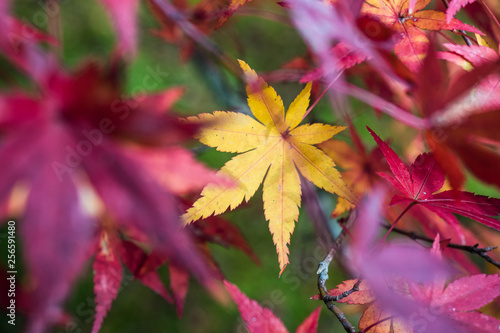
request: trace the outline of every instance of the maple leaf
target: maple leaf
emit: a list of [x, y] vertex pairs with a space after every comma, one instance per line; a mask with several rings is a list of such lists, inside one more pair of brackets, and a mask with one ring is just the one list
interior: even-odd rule
[[[402, 319], [393, 316], [388, 312], [386, 311], [375, 301], [376, 299], [366, 281], [362, 281], [359, 285], [359, 290], [337, 301], [340, 303], [344, 303], [352, 305], [362, 305], [369, 304], [369, 306], [364, 310], [359, 322], [359, 329], [364, 330], [368, 328], [370, 332], [383, 333], [389, 333], [393, 327], [394, 333], [412, 332], [411, 327], [406, 324]], [[335, 288], [327, 291], [330, 296], [338, 296], [345, 292], [350, 291], [358, 280], [353, 279], [344, 281]], [[310, 298], [316, 300], [321, 300], [320, 295], [316, 295]], [[378, 323], [373, 327], [371, 325]]]
[[[462, 328], [472, 328], [475, 324], [478, 328], [483, 324], [489, 332], [494, 327], [498, 330], [498, 320], [477, 312], [466, 312], [475, 310], [487, 304], [493, 300], [500, 294], [499, 290], [489, 294], [489, 290], [497, 288], [500, 281], [498, 276], [475, 275], [457, 280], [449, 284], [444, 292], [445, 282], [444, 277], [437, 276], [422, 283], [392, 276], [384, 282], [389, 284], [390, 293], [386, 290], [382, 291], [371, 287], [372, 277], [369, 276], [359, 284], [359, 290], [337, 301], [342, 303], [362, 305], [368, 304], [359, 322], [359, 328], [380, 333], [399, 332], [417, 333], [423, 329], [427, 332], [442, 332], [444, 327], [462, 332]], [[338, 296], [352, 289], [357, 280], [347, 280], [327, 292], [332, 296]], [[431, 251], [432, 260], [441, 261], [441, 253], [446, 246], [446, 241], [440, 242], [439, 233], [435, 238]], [[312, 299], [321, 300], [320, 295], [314, 295]], [[384, 271], [391, 268], [383, 267]], [[405, 309], [400, 312], [398, 307]]]
[[492, 62], [498, 61], [499, 55], [492, 49], [488, 47], [480, 45], [472, 45], [470, 46], [445, 43], [443, 46], [447, 48], [450, 52], [439, 52], [438, 55], [439, 58], [454, 62], [465, 69], [471, 69], [474, 67], [478, 67], [487, 62]]
[[448, 5], [448, 7], [446, 11], [446, 16], [448, 24], [451, 20], [452, 20], [454, 16], [461, 8], [466, 6], [466, 5], [474, 2], [476, 0], [451, 0]]
[[[98, 332], [105, 316], [111, 307], [111, 303], [117, 296], [120, 288], [126, 286], [130, 281], [131, 277], [138, 280], [144, 285], [154, 291], [165, 299], [168, 303], [173, 303], [174, 301], [164, 286], [156, 270], [169, 258], [160, 252], [154, 251], [148, 254], [139, 246], [131, 241], [118, 238], [118, 230], [110, 223], [106, 223], [98, 236], [98, 241], [97, 252], [93, 262], [94, 280], [94, 287], [96, 310], [92, 332]], [[125, 276], [126, 279], [122, 280], [124, 276], [122, 267], [122, 263], [132, 274], [132, 276]], [[189, 273], [182, 266], [177, 264], [177, 267], [187, 274]], [[130, 231], [127, 236], [135, 236]]]
[[40, 46], [43, 41], [52, 44], [57, 44], [56, 40], [51, 36], [41, 31], [10, 15], [9, 11], [10, 7], [9, 1], [2, 1], [0, 9], [0, 29], [3, 32], [0, 37], [0, 49], [5, 57], [37, 83], [43, 85], [50, 77], [50, 73], [55, 67], [56, 63], [54, 57], [47, 55]]
[[[260, 261], [243, 236], [240, 232], [240, 230], [228, 221], [218, 216], [211, 216], [211, 217], [190, 225], [187, 227], [206, 263], [216, 271], [218, 278], [222, 279], [223, 275], [217, 263], [212, 256], [208, 243], [217, 244], [226, 248], [232, 247], [242, 251], [256, 264], [260, 266]], [[183, 266], [170, 261], [169, 266], [171, 283], [170, 288], [174, 297], [177, 313], [181, 316], [182, 314], [184, 301], [189, 285], [189, 273]]]
[[[463, 48], [454, 46], [447, 46], [453, 53], [446, 52], [447, 59], [452, 57], [456, 60], [465, 61], [475, 67], [465, 66], [471, 70], [466, 71], [459, 69], [454, 79], [450, 81], [438, 61], [433, 48], [429, 48], [429, 53], [424, 60], [425, 64], [421, 71], [413, 90], [415, 101], [421, 111], [426, 117], [427, 127], [425, 133], [425, 138], [437, 161], [447, 174], [452, 188], [459, 189], [465, 180], [461, 162], [480, 179], [486, 182], [500, 186], [500, 178], [498, 173], [494, 172], [488, 166], [500, 163], [500, 156], [497, 148], [500, 144], [498, 132], [493, 126], [499, 115], [500, 103], [497, 97], [500, 92], [499, 59], [495, 52], [483, 47], [472, 47], [469, 52]], [[441, 53], [436, 55], [443, 57]]]
[[[359, 329], [364, 330], [371, 326], [370, 332], [384, 333], [395, 332], [408, 333], [419, 332], [423, 325], [422, 321], [415, 318], [425, 319], [432, 318], [426, 327], [426, 332], [440, 332], [431, 324], [439, 317], [439, 322], [445, 322], [449, 319], [450, 328], [458, 329], [461, 333], [465, 328], [465, 332], [494, 332], [498, 331], [500, 320], [476, 311], [491, 302], [500, 295], [500, 276], [479, 274], [458, 279], [444, 287], [444, 281], [437, 281], [422, 285], [408, 284], [403, 281], [399, 286], [401, 294], [410, 295], [419, 305], [419, 315], [406, 318], [392, 315], [381, 307], [377, 302], [367, 283], [363, 280], [360, 285], [359, 290], [340, 300], [337, 302], [358, 305], [370, 304], [365, 310], [359, 322]], [[346, 280], [335, 288], [328, 291], [330, 296], [338, 296], [351, 289], [358, 280]], [[319, 294], [311, 298], [319, 300]]]
[[300, 80], [301, 83], [310, 82], [308, 81], [318, 80], [327, 75], [324, 74], [334, 74], [334, 71], [337, 70], [347, 69], [352, 67], [366, 60], [366, 56], [357, 52], [357, 50], [344, 42], [340, 42], [334, 47], [330, 51], [332, 57], [335, 61], [330, 73], [323, 73], [320, 67], [304, 75]]
[[399, 35], [399, 39], [395, 46], [394, 50], [396, 54], [407, 67], [414, 72], [418, 72], [422, 66], [422, 60], [425, 56], [429, 47], [429, 40], [425, 34], [420, 29], [437, 31], [442, 30], [453, 30], [455, 29], [469, 31], [482, 34], [479, 30], [456, 19], [453, 19], [447, 22], [445, 13], [432, 10], [423, 10], [430, 2], [430, 0], [420, 0], [416, 1], [413, 12], [410, 12], [409, 3], [407, 0], [367, 0], [361, 11], [366, 14], [375, 16], [392, 29]]
[[246, 3], [252, 1], [250, 0], [231, 0], [231, 1], [229, 5], [224, 11], [219, 18], [218, 22], [217, 20], [216, 28], [218, 28], [222, 26], [234, 13], [237, 10]]
[[[344, 180], [358, 197], [363, 196], [367, 190], [370, 190], [380, 178], [378, 172], [387, 170], [387, 166], [383, 160], [383, 156], [379, 148], [375, 148], [370, 152], [367, 151], [362, 141], [350, 120], [348, 120], [350, 134], [354, 145], [354, 149], [344, 141], [331, 139], [320, 144], [317, 146], [321, 149], [329, 156], [343, 169], [342, 176]], [[334, 218], [347, 211], [355, 207], [342, 198], [339, 198], [335, 209], [332, 214]]]
[[[237, 286], [226, 281], [224, 281], [227, 290], [237, 305], [240, 313], [245, 323], [247, 330], [251, 333], [288, 333], [288, 331], [283, 324], [280, 319], [276, 317], [270, 309], [261, 307], [256, 301], [248, 298], [245, 294], [241, 292]], [[311, 313], [297, 329], [295, 333], [316, 333], [321, 306]]]
[[[27, 330], [34, 332], [44, 331], [59, 314], [61, 305], [82, 268], [94, 241], [94, 236], [97, 231], [97, 200], [121, 230], [133, 230], [156, 249], [180, 261], [201, 280], [213, 286], [213, 273], [198, 256], [196, 249], [186, 233], [180, 229], [179, 213], [175, 198], [159, 184], [140, 162], [129, 157], [129, 146], [170, 147], [192, 135], [195, 129], [192, 125], [181, 123], [175, 117], [156, 111], [167, 106], [169, 100], [164, 94], [146, 95], [139, 101], [122, 97], [116, 72], [102, 70], [94, 64], [89, 64], [72, 76], [58, 68], [48, 68], [50, 78], [40, 88], [43, 93], [38, 96], [20, 91], [0, 96], [3, 109], [0, 125], [2, 136], [0, 157], [11, 161], [0, 176], [0, 202], [6, 202], [14, 188], [24, 185], [27, 197], [19, 230], [23, 243], [27, 267], [33, 286], [33, 293], [30, 301], [33, 305]], [[102, 302], [101, 315], [108, 307], [107, 300]], [[98, 263], [105, 257], [99, 255]]]
[[390, 182], [403, 196], [396, 196], [392, 199], [391, 204], [406, 202], [410, 202], [410, 204], [418, 204], [432, 211], [449, 223], [457, 225], [459, 221], [450, 213], [455, 213], [472, 219], [490, 227], [500, 230], [500, 223], [496, 218], [500, 213], [500, 199], [491, 198], [464, 191], [457, 191], [451, 190], [435, 193], [441, 189], [444, 183], [445, 177], [444, 172], [429, 152], [418, 156], [409, 170], [393, 150], [374, 133], [371, 129], [367, 127], [370, 132], [381, 149], [390, 167], [393, 177], [386, 174], [381, 174], [384, 178]]
[[122, 266], [117, 254], [112, 247], [107, 233], [103, 232], [99, 240], [99, 249], [95, 258], [93, 266], [94, 276], [94, 288], [96, 308], [92, 332], [98, 332], [102, 324], [104, 317], [111, 307], [111, 303], [117, 296], [122, 280]]
[[334, 162], [321, 151], [312, 145], [329, 139], [345, 128], [321, 124], [308, 124], [299, 126], [308, 106], [311, 84], [308, 84], [292, 103], [285, 117], [283, 102], [272, 87], [268, 86], [246, 63], [240, 61], [247, 83], [248, 104], [256, 120], [242, 113], [216, 111], [212, 114], [202, 114], [187, 119], [192, 123], [208, 123], [200, 133], [199, 138], [201, 142], [220, 151], [242, 153], [225, 164], [219, 174], [231, 176], [238, 184], [232, 187], [209, 184], [203, 189], [201, 196], [186, 213], [183, 217], [185, 222], [189, 223], [214, 214], [221, 214], [229, 208], [234, 210], [244, 199], [248, 201], [254, 194], [267, 172], [263, 187], [264, 212], [277, 249], [281, 275], [288, 262], [288, 244], [299, 214], [299, 208], [301, 201], [301, 186], [298, 171], [308, 180], [331, 193], [336, 193], [355, 204], [356, 199], [342, 180], [340, 174], [334, 167]]
[[445, 318], [450, 319], [458, 326], [472, 332], [497, 332], [500, 325], [500, 320], [489, 316], [476, 310], [488, 304], [500, 295], [500, 276], [496, 275], [491, 275], [479, 274], [461, 278], [450, 283], [443, 290], [442, 286], [425, 286], [421, 289], [417, 288], [412, 288], [412, 294], [415, 298], [430, 294], [428, 293], [422, 295], [425, 291], [430, 289], [434, 290], [428, 304], [429, 308], [436, 313]]
[[[440, 320], [448, 320], [450, 324], [460, 331], [475, 332], [479, 330], [483, 332], [493, 332], [498, 331], [500, 320], [486, 315], [477, 310], [488, 304], [500, 295], [500, 276], [494, 275], [477, 274], [460, 278], [450, 283], [445, 287], [445, 280], [441, 279], [422, 285], [409, 284], [409, 290], [412, 297], [422, 305], [427, 307], [428, 311], [432, 316], [437, 315], [441, 317]], [[430, 252], [437, 258], [441, 259], [443, 251], [448, 241], [440, 242], [439, 233], [435, 238]], [[417, 321], [416, 325], [423, 326]], [[437, 330], [432, 327], [434, 332]]]
[[[131, 230], [126, 233], [126, 237], [135, 241], [119, 239], [117, 235], [119, 231], [112, 223], [107, 223], [101, 232], [98, 240], [99, 244], [94, 262], [94, 292], [96, 296], [96, 314], [94, 323], [93, 332], [98, 332], [103, 319], [111, 306], [111, 302], [116, 298], [121, 283], [125, 286], [129, 279], [122, 281], [122, 262], [132, 274], [132, 277], [164, 298], [167, 302], [175, 304], [178, 315], [182, 316], [184, 301], [188, 290], [190, 274], [188, 270], [180, 263], [161, 252], [154, 250], [149, 254], [134, 242], [141, 239], [141, 235]], [[211, 217], [198, 223], [190, 225], [186, 228], [207, 265], [213, 269], [217, 278], [223, 280], [223, 275], [212, 256], [208, 244], [213, 243], [228, 248], [232, 246], [247, 254], [258, 265], [260, 261], [241, 234], [238, 228], [220, 217]], [[170, 288], [173, 298], [166, 289], [156, 270], [167, 261], [170, 275]]]

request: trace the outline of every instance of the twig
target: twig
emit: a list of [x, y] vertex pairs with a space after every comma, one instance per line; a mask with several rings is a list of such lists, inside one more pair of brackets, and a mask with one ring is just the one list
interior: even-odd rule
[[[479, 256], [498, 268], [500, 268], [500, 262], [497, 261], [490, 257], [487, 253], [493, 250], [498, 248], [498, 246], [490, 246], [483, 248], [479, 248], [479, 243], [472, 246], [468, 245], [464, 245], [452, 243], [448, 243], [447, 247], [456, 249], [468, 252]], [[414, 240], [420, 240], [431, 243], [435, 240], [428, 237], [416, 234], [415, 232], [407, 231], [397, 228], [393, 228], [393, 232], [404, 235]], [[383, 225], [387, 229], [391, 227], [390, 225]]]
[[361, 281], [362, 280], [358, 279], [351, 289], [346, 291], [341, 294], [336, 296], [332, 296], [328, 294], [323, 297], [323, 300], [332, 301], [338, 301], [344, 298], [357, 291], [359, 291], [359, 288]]
[[[332, 296], [328, 295], [328, 291], [325, 284], [328, 279], [328, 269], [331, 262], [335, 256], [347, 234], [345, 228], [338, 237], [330, 250], [324, 259], [324, 260], [319, 263], [317, 274], [318, 274], [318, 289], [321, 296], [325, 304], [330, 311], [335, 314], [335, 315], [343, 326], [346, 332], [351, 333], [355, 333], [356, 331], [355, 327], [349, 322], [342, 311], [336, 306], [334, 302], [331, 298]], [[351, 213], [348, 220], [346, 224], [348, 227], [354, 221], [355, 217], [355, 213]], [[359, 281], [355, 285], [357, 289], [359, 286]]]
[[164, 15], [175, 23], [183, 32], [187, 36], [216, 58], [231, 71], [235, 73], [240, 73], [239, 68], [234, 61], [221, 51], [218, 48], [212, 41], [208, 38], [194, 25], [187, 19], [183, 13], [167, 0], [152, 0], [152, 1]]
[[321, 99], [324, 95], [332, 86], [342, 74], [344, 71], [345, 70], [341, 70], [331, 81], [321, 94], [318, 97], [310, 106], [306, 111], [303, 117], [303, 119], [306, 117], [317, 104]]
[[378, 245], [375, 251], [377, 252], [385, 241], [390, 232], [394, 229], [397, 222], [405, 215], [408, 210], [412, 208], [416, 203], [415, 201], [414, 201], [410, 203], [403, 211], [392, 224], [383, 238]]
[[384, 318], [370, 325], [361, 331], [361, 332], [365, 333], [369, 331], [372, 328], [376, 326], [385, 321], [390, 320], [394, 318], [393, 316], [389, 316], [389, 317]]
[[[454, 29], [457, 31], [458, 31], [461, 36], [465, 42], [468, 46], [472, 46], [473, 44], [470, 38], [464, 30]], [[448, 8], [449, 4], [448, 0], [442, 0], [446, 8]]]

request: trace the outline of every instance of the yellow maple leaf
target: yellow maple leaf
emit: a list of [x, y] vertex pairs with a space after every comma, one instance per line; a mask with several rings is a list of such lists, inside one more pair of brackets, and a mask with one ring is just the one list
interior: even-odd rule
[[264, 212], [277, 250], [281, 274], [288, 263], [290, 236], [293, 231], [298, 218], [301, 201], [301, 186], [298, 170], [309, 181], [331, 193], [336, 193], [350, 202], [355, 203], [356, 199], [342, 179], [333, 162], [327, 155], [313, 145], [326, 141], [346, 127], [321, 124], [307, 124], [298, 126], [302, 120], [309, 104], [311, 84], [307, 85], [291, 104], [286, 114], [280, 96], [244, 62], [239, 61], [247, 82], [248, 105], [256, 120], [249, 116], [241, 113], [216, 111], [211, 114], [204, 113], [194, 117], [189, 117], [187, 121], [206, 124], [198, 136], [201, 142], [220, 151], [243, 153], [234, 157], [223, 166], [219, 172], [236, 180], [237, 186], [210, 184], [203, 189], [201, 196], [183, 216], [186, 224], [208, 216], [220, 214], [241, 204], [244, 198], [247, 202], [254, 194], [266, 175], [263, 187]]

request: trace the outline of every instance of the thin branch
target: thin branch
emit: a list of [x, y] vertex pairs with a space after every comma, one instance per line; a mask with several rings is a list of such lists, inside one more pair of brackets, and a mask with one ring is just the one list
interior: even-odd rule
[[[479, 248], [479, 243], [472, 246], [468, 245], [464, 245], [452, 243], [448, 243], [447, 247], [456, 249], [468, 252], [479, 256], [498, 268], [500, 268], [500, 262], [497, 261], [490, 257], [487, 253], [493, 250], [498, 248], [498, 246], [490, 246], [483, 248]], [[432, 243], [434, 240], [428, 237], [416, 234], [415, 232], [407, 231], [397, 228], [393, 228], [393, 232], [403, 235], [407, 236], [413, 240], [421, 240], [430, 243]], [[388, 225], [383, 226], [388, 229], [392, 226]]]
[[[468, 46], [472, 46], [473, 44], [470, 38], [464, 30], [455, 29], [462, 37], [465, 42]], [[448, 0], [442, 0], [446, 8], [448, 8], [449, 4]]]
[[234, 73], [240, 74], [239, 68], [233, 60], [224, 53], [218, 49], [219, 48], [194, 25], [186, 18], [186, 16], [167, 0], [152, 0], [152, 1], [166, 17], [173, 21], [183, 32], [187, 36], [212, 55], [217, 59], [225, 66]]
[[389, 234], [395, 227], [396, 223], [405, 215], [407, 211], [417, 203], [414, 201], [410, 203], [402, 212], [392, 224], [383, 238], [378, 245], [375, 251], [377, 252], [385, 241]]
[[[325, 304], [330, 311], [335, 314], [335, 315], [343, 326], [346, 332], [351, 333], [355, 333], [356, 331], [355, 327], [349, 322], [342, 311], [335, 305], [334, 301], [329, 299], [331, 296], [328, 295], [328, 291], [325, 284], [328, 279], [328, 269], [331, 262], [334, 258], [336, 254], [343, 242], [347, 234], [345, 228], [338, 237], [330, 250], [324, 259], [324, 260], [319, 263], [317, 274], [318, 274], [318, 283], [317, 283], [319, 292]], [[346, 224], [351, 225], [355, 218], [355, 213], [351, 213], [348, 220]], [[358, 285], [359, 288], [359, 283], [355, 283]]]
[[385, 318], [384, 318], [372, 324], [363, 330], [361, 332], [365, 333], [371, 329], [372, 328], [376, 326], [385, 321], [390, 320], [394, 318], [394, 316], [390, 316]]
[[328, 295], [328, 294], [323, 297], [324, 302], [326, 298], [327, 301], [338, 301], [344, 298], [357, 291], [359, 291], [359, 288], [361, 281], [359, 278], [357, 281], [350, 290], [348, 290], [339, 295], [335, 296]]
[[321, 94], [318, 97], [310, 106], [306, 111], [303, 117], [303, 119], [306, 117], [317, 104], [321, 99], [324, 95], [331, 87], [337, 80], [342, 74], [344, 71], [345, 70], [341, 70], [331, 81]]

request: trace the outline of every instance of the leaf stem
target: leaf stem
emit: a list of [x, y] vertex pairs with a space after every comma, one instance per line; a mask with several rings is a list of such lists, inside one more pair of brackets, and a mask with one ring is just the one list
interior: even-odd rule
[[344, 71], [345, 70], [341, 70], [332, 80], [324, 90], [318, 97], [314, 102], [314, 103], [310, 105], [310, 106], [305, 113], [302, 119], [303, 119], [308, 115], [321, 99], [325, 94], [331, 87], [337, 79], [341, 76]]
[[378, 252], [380, 248], [385, 241], [389, 234], [394, 228], [398, 221], [408, 212], [410, 208], [414, 206], [417, 202], [413, 201], [405, 208], [392, 224], [388, 231], [387, 232], [379, 243], [375, 251], [376, 252]]
[[[458, 30], [457, 28], [457, 30], [464, 40], [465, 42], [468, 46], [472, 46], [473, 44], [469, 37], [464, 30]], [[446, 8], [448, 8], [449, 5], [448, 0], [442, 0]]]

